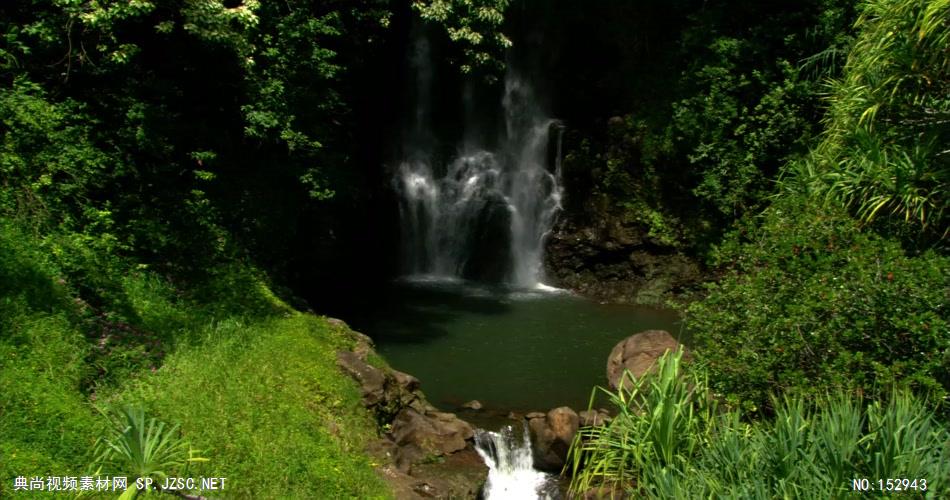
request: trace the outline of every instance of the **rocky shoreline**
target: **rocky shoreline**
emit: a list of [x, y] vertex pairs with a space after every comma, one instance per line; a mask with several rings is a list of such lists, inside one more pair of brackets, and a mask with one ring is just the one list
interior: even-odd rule
[[[370, 446], [369, 453], [379, 462], [378, 471], [381, 477], [389, 483], [396, 497], [400, 499], [433, 498], [477, 498], [487, 480], [488, 468], [474, 449], [474, 428], [454, 414], [440, 411], [429, 403], [419, 388], [420, 382], [414, 377], [388, 367], [374, 351], [372, 339], [360, 333], [350, 330], [356, 346], [352, 351], [338, 351], [337, 364], [346, 373], [359, 383], [363, 404], [373, 414], [381, 431], [381, 437]], [[342, 321], [334, 319], [330, 321], [345, 325]]]

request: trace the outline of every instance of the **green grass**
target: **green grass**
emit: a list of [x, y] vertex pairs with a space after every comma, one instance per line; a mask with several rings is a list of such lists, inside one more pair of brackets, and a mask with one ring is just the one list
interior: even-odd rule
[[11, 486], [15, 476], [78, 475], [103, 425], [96, 417], [87, 399], [78, 389], [83, 370], [82, 357], [83, 339], [61, 315], [30, 317], [21, 315], [17, 317], [19, 324], [13, 334], [6, 330], [0, 344], [0, 446], [0, 497]]
[[363, 452], [367, 440], [375, 434], [374, 424], [362, 408], [358, 391], [335, 367], [335, 347], [346, 345], [346, 339], [320, 319], [300, 313], [251, 324], [228, 320], [206, 329], [204, 342], [196, 348], [182, 349], [169, 357], [161, 369], [108, 399], [125, 403], [143, 403], [153, 415], [180, 424], [183, 433], [209, 462], [192, 467], [192, 474], [228, 477], [228, 496], [270, 498], [380, 498], [388, 495]]
[[70, 304], [68, 290], [58, 281], [55, 267], [23, 234], [0, 219], [0, 498], [12, 487], [14, 477], [77, 474], [103, 425], [96, 417], [80, 388], [88, 370], [84, 360], [89, 347], [77, 324], [77, 314]]
[[[96, 252], [57, 252], [55, 238], [40, 238], [0, 218], [0, 498], [12, 493], [14, 477], [92, 475], [97, 438], [114, 436], [114, 426], [105, 415], [128, 405], [145, 408], [145, 418], [165, 423], [174, 434], [210, 460], [163, 472], [173, 475], [228, 477], [222, 498], [385, 498], [392, 496], [376, 474], [363, 446], [377, 435], [374, 422], [362, 406], [356, 384], [337, 369], [335, 351], [353, 344], [345, 329], [314, 316], [295, 312], [272, 294], [258, 273], [237, 263], [210, 271], [200, 284], [176, 285], [143, 267], [112, 259], [108, 267], [98, 267]], [[122, 469], [121, 460], [108, 460], [102, 473], [134, 476], [134, 471]], [[95, 288], [80, 278], [97, 273]]]

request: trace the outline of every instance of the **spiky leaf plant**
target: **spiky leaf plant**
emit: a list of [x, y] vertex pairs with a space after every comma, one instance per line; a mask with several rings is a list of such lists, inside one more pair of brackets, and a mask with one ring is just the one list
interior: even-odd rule
[[[156, 481], [165, 479], [170, 476], [185, 474], [190, 463], [207, 461], [208, 459], [200, 457], [180, 435], [178, 425], [169, 426], [155, 418], [146, 418], [145, 412], [141, 407], [125, 406], [120, 410], [111, 434], [98, 438], [95, 449], [95, 462], [99, 469], [109, 472], [126, 474], [131, 478], [151, 478]], [[123, 497], [133, 498], [137, 491], [132, 479]]]

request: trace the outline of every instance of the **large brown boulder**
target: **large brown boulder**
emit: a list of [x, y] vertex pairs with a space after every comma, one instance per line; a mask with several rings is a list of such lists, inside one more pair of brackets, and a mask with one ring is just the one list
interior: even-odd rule
[[[607, 377], [609, 385], [612, 389], [617, 389], [625, 369], [629, 371], [633, 376], [639, 378], [654, 368], [657, 359], [667, 352], [674, 352], [680, 347], [680, 343], [665, 330], [648, 330], [633, 335], [621, 341], [612, 350], [607, 361]], [[624, 379], [624, 386], [629, 388], [631, 382]], [[689, 359], [689, 354], [684, 352], [684, 359]]]
[[468, 440], [474, 438], [474, 430], [468, 423], [461, 420], [451, 413], [433, 412], [422, 414], [411, 408], [405, 408], [396, 417], [392, 424], [392, 437], [396, 444], [400, 446], [414, 445], [428, 454], [435, 455], [447, 455], [465, 448]]
[[529, 418], [528, 423], [534, 454], [534, 464], [537, 469], [557, 472], [561, 470], [565, 464], [567, 452], [579, 427], [580, 419], [576, 412], [568, 407], [560, 407], [551, 410], [542, 417]]

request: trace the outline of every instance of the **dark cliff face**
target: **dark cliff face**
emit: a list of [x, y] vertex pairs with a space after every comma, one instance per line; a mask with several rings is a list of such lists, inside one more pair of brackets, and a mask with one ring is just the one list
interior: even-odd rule
[[568, 289], [595, 299], [610, 302], [650, 305], [660, 305], [666, 300], [694, 288], [704, 277], [704, 270], [697, 260], [671, 247], [666, 246], [649, 235], [648, 228], [635, 221], [630, 221], [622, 212], [601, 206], [591, 200], [579, 210], [573, 210], [562, 214], [546, 242], [545, 273], [547, 281], [552, 285]]

